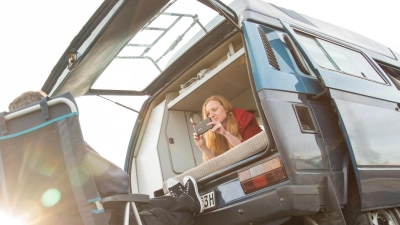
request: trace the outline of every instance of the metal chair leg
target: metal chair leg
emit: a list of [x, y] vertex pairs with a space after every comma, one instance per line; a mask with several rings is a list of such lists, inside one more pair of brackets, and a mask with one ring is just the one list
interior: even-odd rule
[[134, 202], [131, 202], [131, 204], [133, 211], [134, 215], [138, 225], [142, 225], [142, 224], [137, 208]]
[[130, 212], [129, 203], [128, 201], [126, 204], [125, 210], [124, 221], [123, 225], [129, 225], [129, 210]]

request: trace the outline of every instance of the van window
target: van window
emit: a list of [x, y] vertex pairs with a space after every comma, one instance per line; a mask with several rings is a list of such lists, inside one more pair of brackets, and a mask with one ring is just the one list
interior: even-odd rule
[[299, 33], [299, 38], [306, 48], [321, 67], [332, 70], [338, 71], [347, 74], [368, 79], [378, 82], [382, 83], [386, 83], [374, 68], [364, 56], [359, 52], [324, 40], [300, 34]]
[[392, 73], [385, 70], [385, 71], [394, 84], [399, 91], [400, 89], [400, 76], [397, 76], [397, 77], [392, 74]]
[[400, 69], [397, 69], [379, 62], [377, 62], [378, 64], [381, 68], [386, 74], [392, 82], [397, 89], [400, 90]]

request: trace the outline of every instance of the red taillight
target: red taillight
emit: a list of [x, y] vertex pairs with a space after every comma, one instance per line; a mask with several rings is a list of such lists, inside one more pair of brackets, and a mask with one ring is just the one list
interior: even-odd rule
[[272, 159], [261, 164], [253, 167], [249, 169], [239, 172], [239, 178], [242, 188], [245, 193], [249, 193], [265, 187], [270, 186], [279, 182], [287, 179], [284, 168], [283, 168], [279, 157]]

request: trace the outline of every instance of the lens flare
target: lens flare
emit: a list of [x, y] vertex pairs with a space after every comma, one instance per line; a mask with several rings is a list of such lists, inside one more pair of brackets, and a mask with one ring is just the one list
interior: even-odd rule
[[6, 224], [19, 225], [23, 225], [25, 224], [23, 220], [19, 218], [13, 218], [13, 217], [6, 214], [1, 211], [0, 212], [0, 218], [1, 224]]
[[72, 185], [77, 187], [82, 186], [89, 180], [90, 176], [90, 174], [88, 170], [83, 166], [72, 169], [70, 172], [70, 180]]
[[42, 197], [41, 198], [41, 202], [43, 206], [47, 207], [51, 207], [55, 205], [60, 201], [61, 197], [61, 193], [58, 189], [54, 188], [52, 188], [43, 193]]

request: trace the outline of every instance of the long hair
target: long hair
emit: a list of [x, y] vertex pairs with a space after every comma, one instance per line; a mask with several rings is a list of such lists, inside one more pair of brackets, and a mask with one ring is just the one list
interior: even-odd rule
[[[236, 120], [232, 111], [232, 106], [230, 102], [222, 96], [215, 95], [208, 98], [204, 103], [202, 109], [203, 119], [206, 119], [208, 116], [206, 110], [206, 105], [211, 101], [218, 101], [223, 107], [227, 112], [226, 125], [225, 129], [230, 133], [241, 140], [243, 140], [239, 132], [238, 125]], [[206, 143], [207, 148], [212, 151], [215, 156], [221, 155], [233, 147], [226, 138], [222, 135], [218, 134], [214, 132], [206, 132], [204, 135]], [[203, 160], [206, 161], [209, 159], [203, 154]]]

